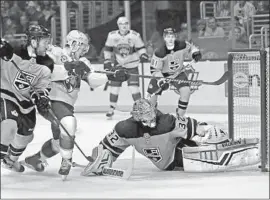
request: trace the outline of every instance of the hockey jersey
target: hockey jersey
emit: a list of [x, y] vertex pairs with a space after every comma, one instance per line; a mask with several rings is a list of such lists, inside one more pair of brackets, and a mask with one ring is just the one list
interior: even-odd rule
[[165, 43], [159, 48], [155, 51], [152, 57], [150, 67], [151, 73], [157, 72], [161, 72], [164, 75], [170, 75], [174, 74], [175, 70], [183, 68], [183, 64], [184, 60], [186, 57], [191, 51], [198, 50], [195, 46], [191, 44], [184, 41], [176, 40], [175, 41], [174, 49], [170, 50], [167, 48]]
[[141, 38], [140, 34], [135, 31], [131, 30], [125, 35], [121, 35], [119, 31], [113, 31], [109, 33], [105, 44], [105, 48], [104, 55], [105, 59], [111, 59], [112, 53], [112, 51], [115, 55], [117, 63], [119, 63], [121, 67], [130, 68], [134, 68], [138, 66], [139, 62], [139, 58], [141, 54], [146, 53], [146, 49], [145, 48], [144, 43]]
[[20, 47], [19, 49], [15, 49], [13, 56], [11, 60], [15, 62], [20, 69], [21, 69], [22, 73], [17, 69], [11, 61], [2, 61], [1, 70], [1, 85], [0, 90], [1, 94], [1, 98], [7, 99], [15, 103], [19, 108], [22, 113], [26, 114], [30, 112], [34, 109], [34, 105], [31, 98], [31, 94], [33, 93], [33, 89], [31, 88], [23, 75], [24, 74], [28, 80], [32, 85], [36, 91], [42, 91], [48, 93], [49, 89], [50, 89], [51, 73], [54, 67], [53, 62], [48, 56], [40, 56], [30, 57], [29, 53], [26, 47]]
[[[49, 95], [51, 100], [59, 101], [64, 102], [72, 106], [74, 106], [75, 103], [78, 97], [78, 94], [80, 90], [81, 83], [82, 77], [72, 72], [67, 71], [64, 66], [64, 63], [68, 61], [70, 62], [74, 60], [68, 55], [68, 54], [66, 49], [55, 46], [51, 46], [47, 53], [53, 60], [55, 64], [54, 70], [52, 74], [52, 77], [51, 90]], [[80, 60], [86, 63], [86, 65], [90, 67], [91, 65], [89, 60], [85, 58], [81, 58]]]
[[195, 134], [197, 125], [197, 121], [195, 119], [187, 118], [177, 118], [170, 114], [164, 114], [158, 111], [157, 118], [157, 126], [154, 128], [144, 127], [141, 123], [136, 121], [132, 118], [122, 121], [118, 122], [112, 132], [105, 136], [101, 143], [104, 147], [110, 151], [115, 159], [125, 150], [128, 146], [133, 145], [138, 152], [150, 160], [154, 165], [160, 169], [164, 170], [173, 162], [175, 154], [175, 149], [177, 145], [181, 138], [188, 139], [192, 138]]

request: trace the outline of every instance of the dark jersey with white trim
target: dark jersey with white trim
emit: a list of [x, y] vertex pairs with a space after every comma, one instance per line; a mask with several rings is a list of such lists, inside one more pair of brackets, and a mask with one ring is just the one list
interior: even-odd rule
[[154, 165], [160, 169], [165, 169], [173, 162], [175, 154], [175, 149], [177, 145], [181, 138], [188, 139], [192, 138], [194, 136], [197, 124], [197, 122], [195, 119], [187, 118], [177, 118], [173, 115], [169, 114], [164, 114], [158, 111], [157, 116], [157, 125], [155, 128], [151, 128], [143, 126], [140, 122], [136, 121], [132, 118], [122, 121], [118, 122], [114, 128], [112, 132], [105, 136], [105, 137], [101, 142], [105, 148], [109, 150], [116, 159], [127, 147], [132, 146], [141, 154], [149, 159]]
[[158, 71], [163, 72], [161, 73], [165, 75], [167, 74], [169, 75], [174, 74], [176, 69], [180, 69], [183, 68], [183, 64], [184, 60], [187, 56], [189, 54], [193, 51], [197, 49], [194, 45], [184, 41], [179, 40], [175, 40], [173, 49], [168, 49], [165, 43], [160, 47], [156, 49], [152, 57], [150, 67], [151, 73], [155, 73], [153, 72]]

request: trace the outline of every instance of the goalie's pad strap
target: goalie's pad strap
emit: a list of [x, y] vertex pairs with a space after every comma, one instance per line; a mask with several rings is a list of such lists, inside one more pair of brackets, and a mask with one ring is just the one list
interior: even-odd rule
[[252, 139], [241, 139], [236, 141], [215, 145], [204, 146], [196, 147], [183, 147], [183, 157], [184, 171], [191, 172], [204, 172], [225, 171], [231, 169], [252, 165], [254, 165], [260, 162], [260, 156], [258, 144], [259, 140], [256, 138]]

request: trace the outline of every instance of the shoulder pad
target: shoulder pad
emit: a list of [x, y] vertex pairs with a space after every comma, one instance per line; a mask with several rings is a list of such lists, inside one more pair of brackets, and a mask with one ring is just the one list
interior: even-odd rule
[[138, 130], [138, 123], [131, 118], [128, 119], [123, 121], [118, 122], [115, 126], [115, 130], [120, 137], [125, 138], [135, 138], [137, 134]]
[[116, 30], [109, 32], [109, 35], [113, 35], [117, 33], [117, 30]]
[[130, 30], [131, 34], [136, 35], [134, 36], [138, 36], [141, 35], [137, 32], [133, 30]]
[[175, 51], [185, 49], [186, 47], [186, 42], [184, 41], [176, 40], [175, 43]]
[[47, 55], [43, 57], [41, 56], [37, 56], [37, 59], [36, 60], [38, 64], [47, 66], [50, 70], [52, 72], [53, 72], [54, 66], [54, 61]]
[[154, 55], [159, 58], [163, 58], [167, 55], [166, 50], [166, 49], [165, 45], [160, 46], [157, 50], [156, 48]]

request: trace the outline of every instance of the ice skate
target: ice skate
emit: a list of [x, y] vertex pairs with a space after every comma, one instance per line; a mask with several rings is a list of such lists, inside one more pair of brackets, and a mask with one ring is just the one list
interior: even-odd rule
[[115, 108], [116, 107], [110, 106], [110, 110], [106, 113], [106, 117], [109, 119], [112, 119], [113, 115], [114, 117], [114, 112]]
[[2, 162], [2, 166], [7, 169], [13, 171], [22, 173], [20, 172], [24, 172], [25, 169], [23, 165], [17, 161], [13, 161], [9, 156], [5, 156]]
[[68, 173], [69, 174], [72, 164], [72, 159], [66, 159], [62, 158], [62, 161], [61, 166], [58, 173], [61, 175], [62, 175], [62, 180], [65, 181], [67, 177]]
[[48, 165], [46, 161], [42, 161], [40, 160], [41, 156], [40, 158], [40, 154], [39, 152], [31, 156], [27, 157], [26, 157], [24, 161], [20, 161], [22, 162], [20, 163], [27, 167], [38, 172], [42, 172], [44, 171], [46, 166]]

